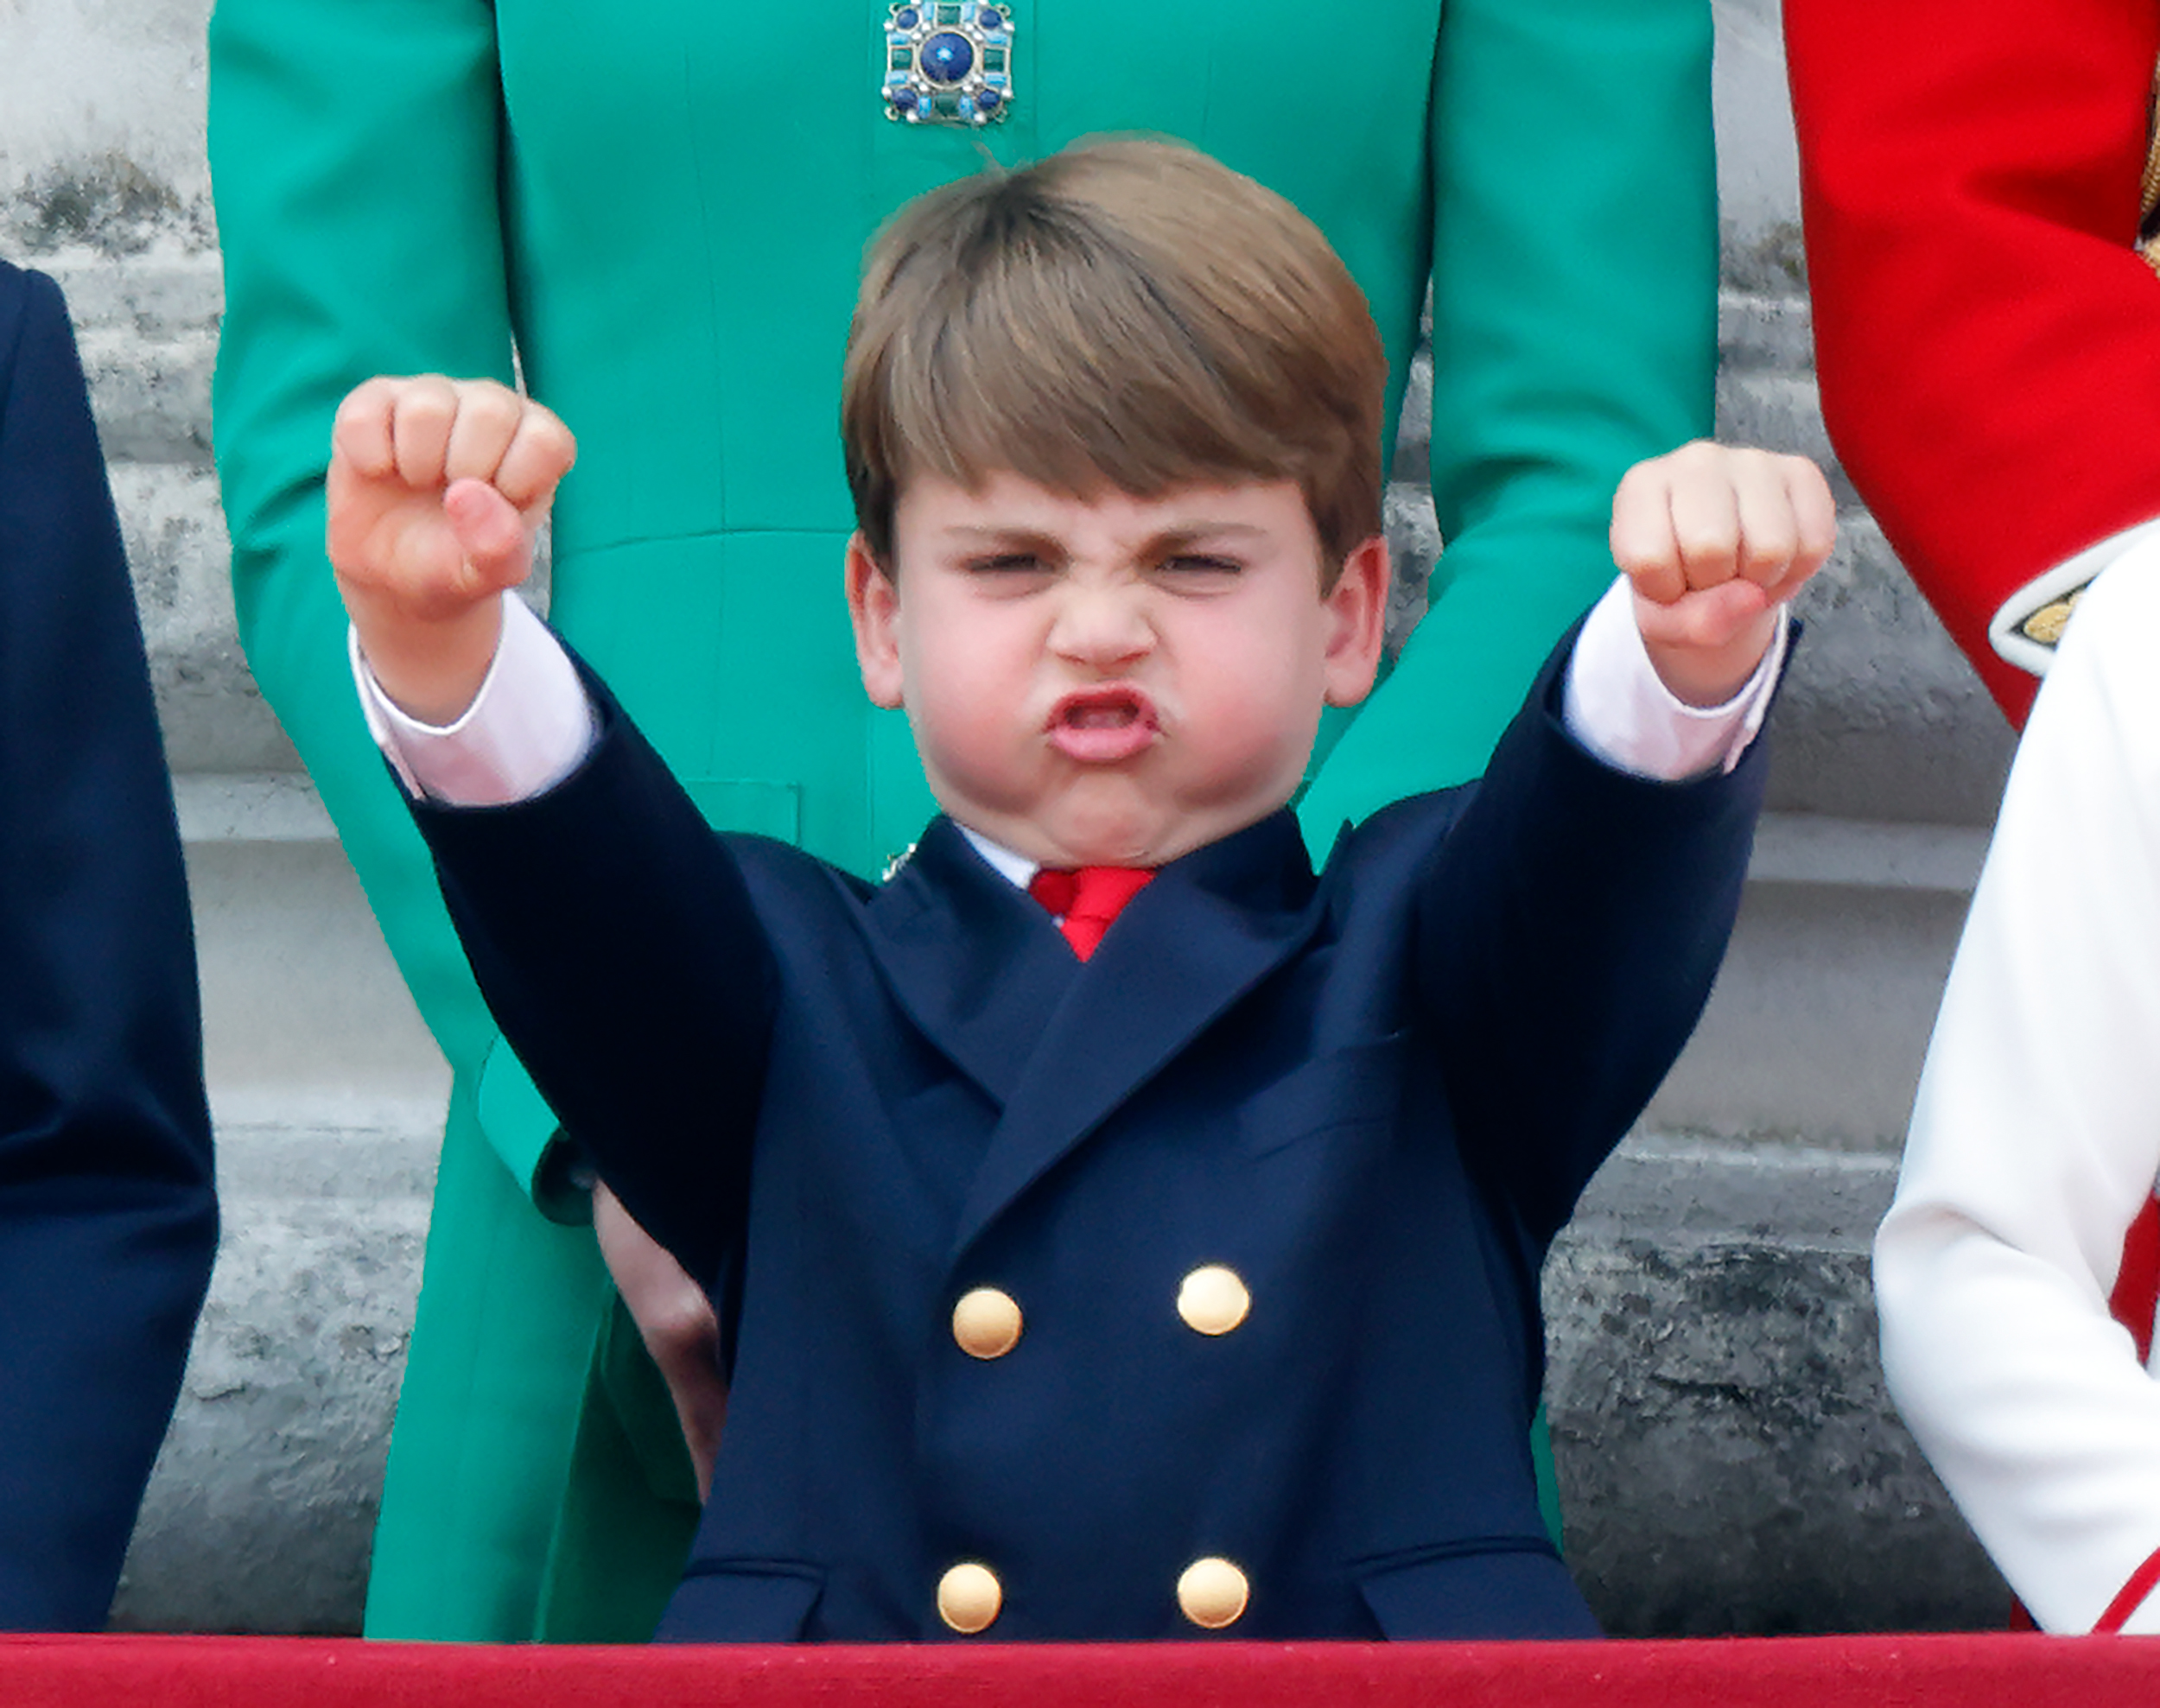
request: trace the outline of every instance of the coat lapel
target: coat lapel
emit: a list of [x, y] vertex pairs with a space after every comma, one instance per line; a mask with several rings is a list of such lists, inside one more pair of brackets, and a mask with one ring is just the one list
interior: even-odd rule
[[1001, 1107], [1008, 1103], [1047, 1028], [1081, 968], [1042, 907], [984, 862], [949, 819], [934, 820], [909, 858], [875, 895], [863, 917], [870, 946], [899, 1005], [927, 1038]]
[[1310, 866], [1295, 819], [1286, 810], [1164, 867], [1131, 904], [1083, 968], [1052, 931], [1047, 938], [1065, 958], [1064, 987], [1047, 1013], [1036, 1007], [1054, 981], [1032, 973], [1014, 981], [1032, 1038], [1014, 1013], [1001, 1017], [1007, 1041], [1020, 1044], [1022, 1064], [962, 1213], [954, 1254], [972, 1242], [995, 1216], [1091, 1133], [1115, 1108], [1306, 940], [1321, 917]]

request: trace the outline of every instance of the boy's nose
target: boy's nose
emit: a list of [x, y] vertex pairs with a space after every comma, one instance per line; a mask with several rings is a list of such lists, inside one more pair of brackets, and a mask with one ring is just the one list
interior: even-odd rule
[[1050, 638], [1051, 649], [1059, 656], [1104, 673], [1129, 664], [1152, 650], [1155, 637], [1139, 589], [1127, 587], [1071, 587], [1064, 590]]

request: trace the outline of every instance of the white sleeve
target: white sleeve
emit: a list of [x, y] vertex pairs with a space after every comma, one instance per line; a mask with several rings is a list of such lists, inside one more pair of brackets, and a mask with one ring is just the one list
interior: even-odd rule
[[598, 733], [593, 705], [564, 650], [550, 630], [518, 599], [505, 592], [502, 629], [489, 670], [473, 703], [454, 724], [440, 727], [421, 723], [399, 710], [384, 693], [361, 653], [356, 635], [348, 631], [348, 648], [355, 682], [369, 730], [409, 794], [455, 807], [506, 805], [542, 794], [572, 772], [590, 752]]
[[1563, 695], [1563, 721], [1568, 732], [1605, 764], [1630, 774], [1658, 781], [1679, 781], [1716, 770], [1732, 771], [1758, 733], [1772, 699], [1787, 651], [1788, 625], [1781, 618], [1773, 644], [1747, 683], [1725, 704], [1706, 709], [1690, 706], [1674, 696], [1655, 674], [1635, 619], [1630, 583], [1618, 576], [1585, 620], [1568, 664]]
[[[2127, 1231], [2160, 1175], [2160, 539], [2116, 562], [2082, 602], [2043, 686], [2017, 756], [1922, 1074], [1897, 1194], [1875, 1244], [1884, 1372], [1902, 1413], [1977, 1534], [2043, 1629], [2087, 1631], [2160, 1550], [2160, 1391], [2107, 1309]], [[2160, 1631], [2160, 1606], [2144, 1600], [2122, 1629]]]

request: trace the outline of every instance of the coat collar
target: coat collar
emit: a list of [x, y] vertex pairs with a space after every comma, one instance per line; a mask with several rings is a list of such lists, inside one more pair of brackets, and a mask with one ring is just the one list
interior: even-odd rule
[[1007, 1103], [1050, 1020], [1081, 968], [1048, 915], [1029, 895], [989, 867], [953, 822], [940, 816], [871, 901], [865, 917], [869, 944], [899, 1003], [925, 1035], [1001, 1106]]
[[1091, 1133], [1109, 1113], [1306, 941], [1319, 919], [1315, 882], [1294, 816], [1284, 810], [1166, 866], [1129, 905], [1089, 962], [1079, 963], [1041, 907], [988, 867], [950, 822], [940, 818], [867, 911], [871, 944], [901, 1003], [928, 1037], [1004, 1108], [962, 1212], [956, 1251], [971, 1242], [1001, 1211]]

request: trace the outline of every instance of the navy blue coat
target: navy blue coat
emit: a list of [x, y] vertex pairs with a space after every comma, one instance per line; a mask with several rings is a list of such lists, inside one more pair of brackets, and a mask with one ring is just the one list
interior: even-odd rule
[[0, 1629], [93, 1629], [103, 1625], [142, 1493], [175, 1399], [217, 1234], [192, 931], [177, 829], [120, 534], [63, 301], [50, 279], [0, 263]]
[[[992, 1639], [1191, 1637], [1174, 1585], [1198, 1557], [1232, 1560], [1251, 1584], [1232, 1638], [1588, 1635], [1596, 1628], [1539, 1521], [1527, 1436], [1544, 1368], [1538, 1277], [1550, 1240], [1689, 1034], [1736, 911], [1764, 768], [1760, 743], [1734, 775], [1668, 787], [1624, 778], [1594, 761], [1560, 727], [1552, 665], [1479, 786], [1407, 801], [1344, 835], [1317, 879], [1286, 812], [1164, 867], [1082, 965], [1041, 911], [939, 820], [895, 877], [872, 887], [772, 841], [711, 834], [626, 719], [603, 699], [601, 742], [583, 768], [538, 800], [500, 810], [416, 809], [484, 991], [549, 1098], [635, 1216], [710, 1286], [727, 1330], [733, 1390], [711, 1500], [662, 1636], [727, 1640], [938, 1638], [938, 1578], [956, 1561], [988, 1562], [1004, 1588]], [[1229, 1334], [1196, 1334], [1175, 1307], [1183, 1277], [1204, 1263], [1229, 1266], [1250, 1290], [1249, 1315]], [[987, 1361], [956, 1344], [954, 1303], [983, 1285], [1009, 1293], [1025, 1318], [1018, 1344]]]

